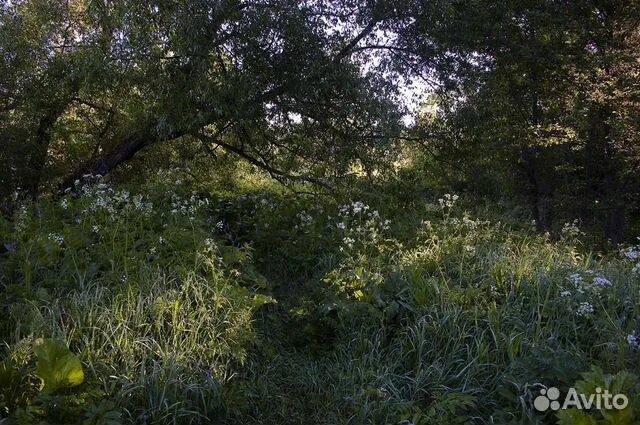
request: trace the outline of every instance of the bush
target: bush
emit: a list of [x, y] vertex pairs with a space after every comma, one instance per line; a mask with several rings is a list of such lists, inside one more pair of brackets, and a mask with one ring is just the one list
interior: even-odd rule
[[[0, 279], [4, 296], [1, 305], [0, 333], [7, 350], [2, 378], [11, 384], [10, 396], [5, 395], [4, 415], [19, 418], [19, 423], [70, 423], [84, 418], [86, 423], [103, 423], [97, 417], [154, 423], [192, 423], [196, 417], [207, 421], [221, 414], [224, 404], [222, 388], [245, 361], [248, 347], [254, 342], [253, 312], [272, 299], [258, 292], [264, 287], [264, 279], [252, 266], [252, 251], [247, 247], [233, 246], [224, 241], [208, 213], [208, 198], [195, 195], [183, 196], [155, 191], [152, 195], [135, 195], [103, 185], [78, 187], [79, 194], [33, 204], [25, 203], [18, 210], [12, 230], [5, 221], [0, 239], [14, 247], [0, 257]], [[34, 366], [31, 340], [44, 337], [64, 341], [83, 362], [87, 376], [85, 382], [72, 388], [55, 388], [51, 384], [39, 385], [37, 381], [39, 366]], [[28, 354], [16, 362], [24, 348]], [[56, 403], [52, 397], [63, 397]]]

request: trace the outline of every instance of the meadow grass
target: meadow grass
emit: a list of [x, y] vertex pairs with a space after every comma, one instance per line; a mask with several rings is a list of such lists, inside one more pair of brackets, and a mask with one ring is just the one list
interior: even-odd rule
[[[632, 374], [638, 374], [639, 247], [605, 253], [591, 252], [582, 245], [580, 229], [569, 223], [556, 235], [539, 235], [530, 225], [506, 224], [473, 216], [456, 196], [412, 201], [411, 209], [396, 208], [391, 200], [371, 196], [349, 201], [297, 197], [275, 191], [256, 191], [233, 197], [150, 188], [140, 195], [102, 185], [78, 187], [79, 194], [22, 205], [13, 219], [2, 222], [2, 237], [16, 246], [0, 257], [2, 362], [0, 399], [5, 423], [160, 424], [249, 423], [262, 424], [378, 424], [637, 423], [638, 389]], [[534, 411], [532, 400], [545, 385], [565, 390], [583, 380], [623, 386], [631, 401], [627, 410], [610, 418], [594, 411], [583, 415]], [[40, 338], [62, 340], [82, 362], [85, 379], [81, 384], [46, 393], [31, 346]]]

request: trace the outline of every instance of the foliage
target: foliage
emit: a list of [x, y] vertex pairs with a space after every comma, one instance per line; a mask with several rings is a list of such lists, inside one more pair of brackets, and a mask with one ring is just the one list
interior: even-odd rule
[[606, 390], [612, 394], [626, 394], [630, 395], [630, 403], [625, 409], [619, 410], [612, 410], [602, 409], [598, 411], [600, 418], [596, 417], [589, 411], [572, 409], [559, 411], [557, 415], [559, 420], [559, 425], [572, 424], [632, 424], [637, 422], [638, 397], [635, 393], [634, 387], [637, 383], [637, 377], [625, 371], [621, 371], [613, 375], [607, 375], [598, 367], [593, 367], [590, 371], [583, 374], [583, 380], [576, 382], [575, 387], [580, 394], [584, 394], [588, 397], [592, 395], [597, 395], [596, 388], [600, 388], [602, 391]]
[[[354, 424], [639, 423], [640, 247], [636, 239], [640, 215], [638, 2], [613, 1], [291, 0], [15, 0], [0, 2], [0, 418], [2, 424], [146, 425], [348, 423]], [[629, 396], [629, 407], [619, 411], [536, 411], [533, 400], [552, 386], [593, 395], [597, 386]], [[421, 97], [407, 105], [407, 90]]]
[[69, 350], [63, 342], [55, 339], [43, 339], [35, 341], [33, 349], [37, 359], [35, 374], [42, 380], [42, 391], [45, 393], [52, 393], [60, 388], [76, 386], [81, 384], [84, 379], [84, 374], [80, 360], [72, 353]]
[[[265, 293], [264, 278], [253, 268], [251, 251], [247, 247], [227, 245], [207, 210], [208, 199], [197, 194], [184, 198], [176, 194], [135, 195], [103, 185], [79, 187], [80, 194], [37, 204], [24, 203], [19, 209], [14, 224], [4, 236], [19, 248], [1, 257], [3, 294], [1, 330], [4, 343], [15, 350], [2, 364], [3, 399], [8, 404], [3, 413], [20, 419], [21, 423], [35, 423], [40, 419], [62, 424], [81, 419], [88, 423], [122, 423], [144, 416], [147, 423], [162, 423], [163, 418], [188, 422], [195, 412], [204, 419], [220, 413], [224, 404], [221, 387], [233, 374], [232, 367], [245, 361], [247, 347], [253, 342], [252, 313], [271, 300]], [[33, 338], [45, 338], [35, 340], [33, 360], [15, 361], [17, 349]], [[62, 340], [69, 341], [77, 357], [68, 350]], [[36, 375], [43, 384], [37, 386]]]

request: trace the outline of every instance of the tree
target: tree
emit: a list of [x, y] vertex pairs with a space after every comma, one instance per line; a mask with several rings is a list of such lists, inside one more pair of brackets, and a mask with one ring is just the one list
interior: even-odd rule
[[444, 0], [436, 2], [414, 1], [406, 10], [407, 18], [396, 28], [399, 38], [393, 49], [404, 53], [405, 62], [413, 61], [413, 68], [424, 75], [435, 75], [440, 84], [431, 86], [439, 100], [438, 113], [424, 118], [415, 132], [423, 143], [442, 156], [462, 163], [468, 180], [478, 180], [477, 176], [500, 170], [500, 177], [493, 182], [527, 198], [532, 215], [541, 230], [547, 230], [560, 219], [578, 215], [587, 223], [601, 223], [606, 237], [616, 244], [624, 240], [627, 214], [638, 207], [638, 148], [640, 144], [638, 122], [638, 26], [640, 11], [637, 2], [614, 1], [610, 2], [594, 1], [580, 2], [516, 0], [496, 2], [481, 1], [465, 2]]
[[[367, 162], [385, 154], [389, 137], [397, 132], [399, 116], [389, 98], [393, 87], [385, 81], [364, 76], [349, 56], [360, 40], [372, 32], [378, 20], [366, 6], [357, 22], [320, 2], [211, 0], [175, 1], [101, 1], [77, 0], [50, 2], [23, 0], [4, 7], [1, 17], [2, 68], [9, 70], [2, 82], [3, 161], [11, 168], [7, 187], [22, 186], [34, 194], [57, 180], [65, 187], [84, 174], [106, 174], [152, 144], [191, 138], [200, 141], [205, 153], [219, 147], [237, 155], [283, 180], [309, 179], [322, 184], [324, 180], [348, 172], [355, 159]], [[334, 20], [345, 21], [341, 33], [331, 32]], [[26, 163], [16, 162], [16, 158], [26, 155]]]

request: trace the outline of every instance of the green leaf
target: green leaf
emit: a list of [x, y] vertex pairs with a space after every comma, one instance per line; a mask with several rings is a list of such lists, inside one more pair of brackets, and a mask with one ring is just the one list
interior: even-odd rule
[[557, 411], [556, 415], [558, 419], [558, 425], [596, 425], [596, 420], [583, 410], [571, 409]]
[[33, 350], [38, 359], [36, 365], [36, 369], [35, 374], [42, 380], [43, 386], [42, 391], [46, 393], [51, 393], [61, 388], [76, 386], [82, 383], [84, 379], [84, 374], [81, 362], [68, 348], [64, 342], [56, 339], [39, 339], [34, 344]]

